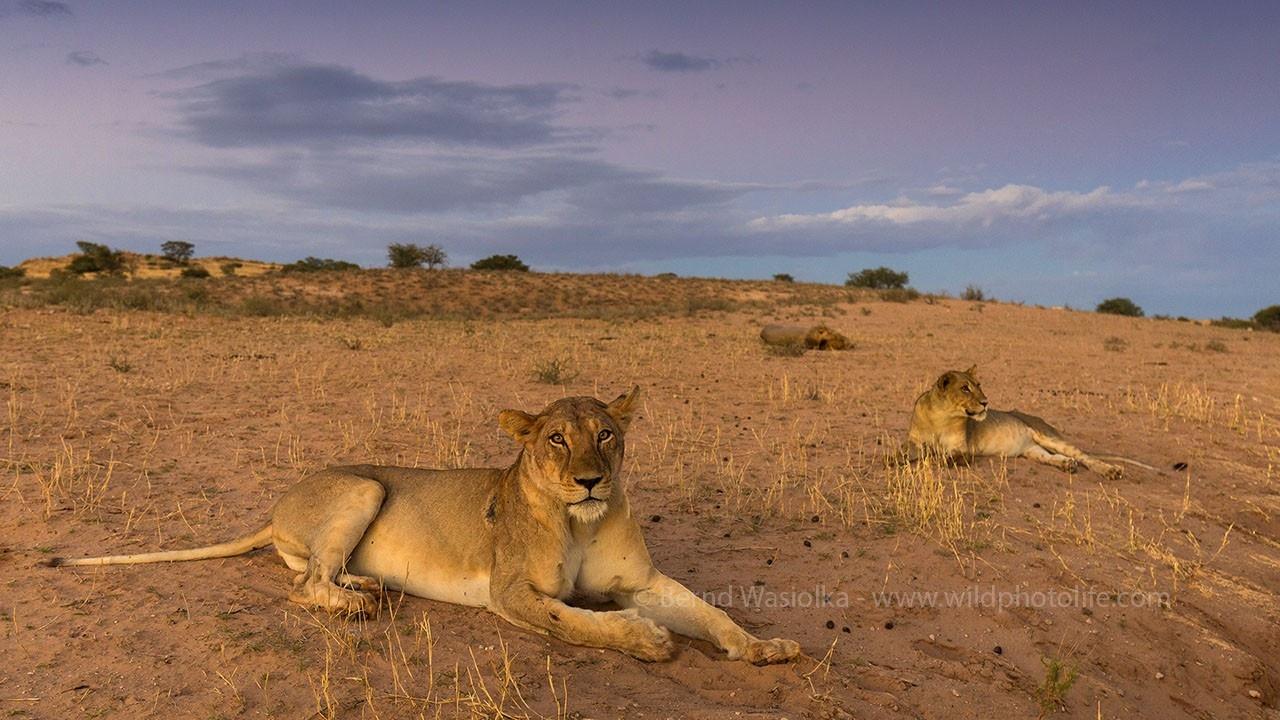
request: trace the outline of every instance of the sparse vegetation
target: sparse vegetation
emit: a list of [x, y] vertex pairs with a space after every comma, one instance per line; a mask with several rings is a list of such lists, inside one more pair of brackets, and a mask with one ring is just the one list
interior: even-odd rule
[[1065, 697], [1077, 678], [1077, 668], [1058, 659], [1045, 657], [1041, 660], [1045, 668], [1045, 677], [1035, 691], [1040, 710], [1039, 717], [1043, 719], [1064, 708]]
[[845, 283], [845, 286], [880, 290], [893, 289], [902, 289], [906, 287], [909, 277], [907, 272], [899, 272], [887, 267], [882, 266], [877, 268], [868, 268], [855, 273], [850, 273]]
[[471, 269], [476, 270], [529, 272], [529, 266], [520, 260], [516, 255], [509, 254], [507, 255], [493, 255], [476, 261], [471, 265]]
[[180, 265], [185, 265], [189, 263], [194, 254], [194, 244], [184, 241], [167, 241], [161, 244], [162, 257], [169, 262]]
[[571, 361], [567, 358], [558, 357], [536, 363], [533, 369], [533, 378], [539, 382], [547, 384], [562, 385], [572, 381], [578, 377], [579, 372], [573, 368]]
[[1113, 352], [1121, 352], [1125, 350], [1130, 346], [1127, 340], [1117, 336], [1110, 336], [1103, 341], [1103, 346], [1105, 350]]
[[978, 302], [985, 301], [986, 297], [985, 293], [981, 287], [972, 284], [965, 287], [961, 295], [961, 299], [967, 301], [974, 301]]
[[787, 344], [766, 344], [765, 347], [767, 354], [780, 357], [796, 357], [804, 355], [807, 349], [803, 343], [789, 343]]
[[918, 291], [913, 288], [891, 288], [882, 290], [878, 293], [882, 300], [889, 302], [905, 303], [919, 299], [921, 295]]
[[25, 269], [18, 267], [0, 266], [0, 280], [6, 279], [21, 278], [25, 276]]
[[221, 264], [219, 268], [223, 275], [230, 276], [236, 275], [239, 269], [243, 267], [243, 263], [234, 261], [229, 261]]
[[1111, 314], [1132, 317], [1143, 317], [1143, 310], [1131, 300], [1125, 297], [1117, 297], [1103, 300], [1096, 308], [1096, 312], [1104, 314]]
[[360, 269], [357, 264], [346, 261], [309, 257], [283, 266], [281, 270], [286, 273], [327, 272], [346, 272]]
[[179, 277], [195, 279], [201, 279], [208, 278], [212, 275], [205, 267], [198, 265], [190, 265], [183, 268]]
[[786, 273], [778, 273], [773, 275], [773, 280], [780, 282], [785, 282], [790, 283], [795, 281], [793, 275]]

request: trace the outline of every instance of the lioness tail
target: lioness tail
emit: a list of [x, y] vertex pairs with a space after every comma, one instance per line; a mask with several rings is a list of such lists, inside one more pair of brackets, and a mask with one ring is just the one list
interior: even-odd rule
[[1126, 463], [1155, 472], [1161, 471], [1157, 468], [1136, 460], [1122, 456], [1114, 455], [1094, 455], [1094, 457], [1105, 461]]
[[67, 566], [134, 564], [220, 558], [236, 556], [272, 544], [272, 527], [269, 523], [256, 532], [239, 538], [215, 545], [189, 549], [134, 554], [81, 558], [52, 558], [46, 563], [52, 567]]

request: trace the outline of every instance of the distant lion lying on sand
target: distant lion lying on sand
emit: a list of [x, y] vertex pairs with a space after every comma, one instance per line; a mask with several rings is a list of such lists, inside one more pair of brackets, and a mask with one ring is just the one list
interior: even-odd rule
[[845, 336], [824, 325], [808, 326], [772, 324], [764, 327], [760, 334], [762, 340], [769, 345], [802, 345], [807, 348], [822, 350], [845, 350], [852, 346]]
[[1015, 411], [988, 410], [988, 401], [976, 377], [976, 366], [964, 371], [949, 371], [942, 374], [933, 385], [915, 401], [908, 438], [918, 451], [939, 453], [950, 458], [999, 457], [1024, 457], [1073, 473], [1080, 464], [1110, 480], [1121, 479], [1122, 469], [1101, 459], [1127, 463], [1155, 471], [1154, 467], [1120, 456], [1096, 456], [1088, 454], [1068, 442], [1059, 431], [1039, 417]]

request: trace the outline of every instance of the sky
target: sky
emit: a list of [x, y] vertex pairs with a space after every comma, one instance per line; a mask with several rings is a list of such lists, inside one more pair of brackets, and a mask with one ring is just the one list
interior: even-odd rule
[[71, 252], [79, 239], [153, 253], [166, 239], [193, 242], [197, 253], [286, 261], [314, 255], [384, 266], [390, 242], [438, 243], [457, 267], [493, 253], [515, 253], [538, 270], [598, 271], [762, 278], [785, 272], [807, 281], [841, 283], [851, 271], [883, 265], [906, 271], [919, 290], [957, 293], [971, 284], [1000, 299], [1089, 309], [1106, 297], [1129, 296], [1150, 314], [1249, 316], [1280, 296], [1280, 3], [1082, 2], [465, 2], [175, 2], [0, 0], [0, 265]]

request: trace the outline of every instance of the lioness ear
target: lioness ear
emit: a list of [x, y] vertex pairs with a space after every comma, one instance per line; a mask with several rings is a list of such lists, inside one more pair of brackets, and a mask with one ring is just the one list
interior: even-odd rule
[[976, 370], [976, 364], [971, 366], [964, 372], [972, 378], [976, 380], [977, 379]]
[[620, 395], [606, 406], [606, 410], [622, 430], [626, 431], [631, 420], [641, 392], [639, 385], [635, 385], [629, 392]]
[[946, 372], [937, 379], [936, 386], [940, 389], [945, 390], [949, 387], [952, 377], [952, 372]]
[[524, 443], [534, 430], [537, 418], [527, 413], [518, 410], [508, 409], [499, 413], [498, 422], [499, 426], [517, 442]]

